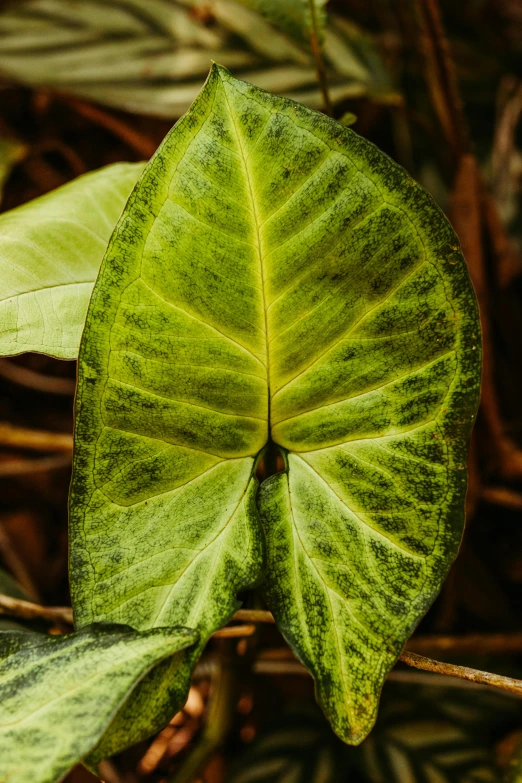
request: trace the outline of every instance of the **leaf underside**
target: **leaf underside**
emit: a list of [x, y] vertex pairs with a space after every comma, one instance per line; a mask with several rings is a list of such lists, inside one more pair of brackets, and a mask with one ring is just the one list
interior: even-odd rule
[[[95, 621], [127, 622], [141, 629], [176, 623], [199, 629], [201, 644], [183, 657], [185, 679], [209, 635], [229, 618], [238, 604], [236, 594], [257, 584], [264, 569], [263, 537], [256, 509], [255, 457], [270, 438], [286, 453], [287, 469], [263, 483], [257, 497], [267, 548], [265, 594], [280, 629], [315, 678], [318, 698], [335, 731], [347, 742], [360, 742], [373, 724], [381, 685], [409, 634], [435, 596], [457, 550], [462, 530], [467, 440], [476, 410], [480, 368], [480, 337], [474, 297], [455, 234], [428, 194], [375, 147], [326, 117], [237, 80], [215, 65], [202, 92], [156, 153], [130, 199], [112, 239], [93, 293], [80, 353], [74, 467], [71, 500], [71, 576], [75, 616], [80, 626]], [[160, 727], [135, 724], [134, 738]]]
[[144, 163], [118, 163], [84, 175], [62, 187], [23, 206], [0, 215], [0, 278], [2, 282], [0, 304], [0, 357], [30, 351], [45, 353], [63, 359], [76, 359], [92, 289], [113, 228], [131, 191], [144, 167]]
[[68, 636], [48, 636], [21, 631], [7, 631], [0, 634], [0, 779], [14, 783], [54, 783], [59, 780], [92, 749], [119, 707], [146, 672], [165, 658], [195, 642], [198, 634], [185, 628], [155, 629], [140, 633], [127, 627], [113, 626], [87, 628]]

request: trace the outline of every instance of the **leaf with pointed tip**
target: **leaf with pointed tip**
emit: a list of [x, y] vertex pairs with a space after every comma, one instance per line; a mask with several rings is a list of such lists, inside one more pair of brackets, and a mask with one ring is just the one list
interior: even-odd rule
[[0, 633], [0, 779], [15, 783], [53, 783], [62, 779], [69, 770], [86, 756], [138, 682], [151, 668], [175, 653], [195, 643], [198, 633], [185, 628], [159, 628], [139, 633], [128, 627], [112, 625], [88, 628], [67, 636], [47, 636], [20, 631], [7, 631]]
[[216, 65], [196, 102], [163, 142], [129, 201], [109, 247], [92, 298], [80, 353], [74, 469], [71, 496], [71, 578], [75, 616], [81, 625], [97, 620], [131, 622], [141, 628], [178, 622], [200, 630], [200, 646], [186, 656], [186, 676], [209, 634], [228, 619], [237, 605], [237, 593], [258, 582], [263, 562], [262, 536], [255, 508], [254, 459], [270, 438], [287, 453], [287, 470], [263, 483], [259, 500], [268, 546], [267, 596], [279, 627], [316, 678], [319, 700], [338, 734], [347, 742], [359, 742], [372, 726], [382, 682], [416, 623], [436, 594], [456, 552], [462, 531], [467, 439], [476, 410], [480, 370], [480, 338], [475, 300], [454, 232], [428, 195], [377, 149], [331, 119], [234, 79], [227, 71]]
[[129, 195], [144, 167], [145, 163], [118, 163], [84, 175], [50, 193], [0, 216], [0, 355], [12, 355], [30, 351], [48, 354], [63, 359], [76, 359], [92, 288], [111, 233]]

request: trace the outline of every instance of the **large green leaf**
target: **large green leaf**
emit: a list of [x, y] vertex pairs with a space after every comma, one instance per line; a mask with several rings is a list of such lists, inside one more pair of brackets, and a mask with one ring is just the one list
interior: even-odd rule
[[74, 468], [71, 496], [71, 577], [75, 617], [80, 625], [102, 620], [129, 622], [139, 628], [182, 623], [201, 631], [201, 646], [187, 655], [186, 676], [206, 638], [234, 612], [237, 593], [258, 582], [262, 566], [262, 537], [255, 509], [254, 460], [270, 436], [287, 454], [288, 471], [270, 478], [261, 488], [260, 503], [268, 546], [267, 596], [279, 627], [316, 679], [319, 700], [339, 735], [348, 742], [359, 742], [373, 724], [381, 684], [416, 623], [436, 594], [458, 547], [462, 529], [467, 439], [476, 410], [480, 369], [479, 327], [474, 297], [454, 232], [428, 195], [377, 149], [327, 117], [238, 81], [217, 65], [190, 111], [172, 130], [145, 171], [114, 234], [94, 290], [80, 352]]
[[157, 663], [196, 642], [198, 634], [185, 628], [155, 629], [141, 633], [126, 627], [113, 625], [95, 627], [67, 636], [46, 636], [20, 631], [0, 632], [0, 780], [12, 783], [52, 783], [59, 780], [92, 749], [119, 707], [142, 677]]
[[144, 167], [144, 163], [118, 163], [82, 176], [62, 187], [23, 206], [0, 215], [0, 355], [11, 355], [29, 351], [45, 353], [64, 359], [76, 358], [90, 296], [109, 238], [131, 190]]

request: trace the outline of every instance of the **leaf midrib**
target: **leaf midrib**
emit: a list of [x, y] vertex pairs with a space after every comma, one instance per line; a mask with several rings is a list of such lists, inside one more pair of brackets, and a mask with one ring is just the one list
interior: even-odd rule
[[235, 120], [233, 110], [230, 104], [225, 81], [221, 75], [221, 81], [225, 98], [227, 105], [230, 118], [233, 125], [242, 162], [244, 174], [250, 201], [250, 208], [252, 212], [257, 241], [257, 249], [260, 272], [265, 338], [265, 364], [267, 376], [268, 418], [268, 425], [270, 429], [270, 414], [271, 404], [270, 363], [268, 333], [268, 319], [266, 289], [266, 280], [265, 276], [263, 248], [261, 233], [261, 229], [262, 221], [260, 220], [259, 211], [255, 196], [252, 177], [248, 165], [248, 157], [245, 150], [241, 134]]

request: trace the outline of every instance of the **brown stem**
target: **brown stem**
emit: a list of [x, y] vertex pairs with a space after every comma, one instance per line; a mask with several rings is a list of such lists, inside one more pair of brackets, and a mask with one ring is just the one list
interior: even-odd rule
[[71, 435], [63, 433], [58, 433], [28, 429], [4, 423], [0, 423], [0, 445], [16, 448], [40, 451], [49, 451], [68, 452], [72, 451], [73, 445], [73, 439]]
[[14, 616], [25, 619], [40, 619], [52, 622], [61, 622], [72, 625], [73, 623], [73, 612], [71, 608], [67, 607], [47, 607], [43, 606], [2, 594], [0, 594], [0, 614]]
[[42, 392], [63, 395], [74, 395], [76, 385], [75, 380], [70, 378], [54, 377], [45, 375], [27, 368], [5, 359], [0, 359], [0, 376], [16, 384]]
[[420, 40], [424, 56], [426, 80], [431, 94], [432, 102], [448, 144], [457, 160], [470, 149], [467, 125], [459, 92], [455, 67], [447, 37], [444, 30], [438, 0], [414, 0], [415, 10], [419, 28]]
[[258, 610], [240, 609], [234, 614], [233, 619], [239, 621], [251, 623], [259, 622], [260, 623], [274, 623], [275, 621], [271, 612], [264, 610]]
[[522, 510], [522, 493], [503, 487], [497, 487], [491, 486], [483, 489], [482, 494], [482, 498], [486, 501], [490, 503], [503, 506], [515, 510]]
[[255, 633], [257, 627], [253, 624], [243, 624], [245, 625], [229, 626], [225, 627], [211, 634], [215, 638], [231, 638], [251, 636]]
[[58, 454], [58, 455], [26, 460], [22, 459], [12, 459], [0, 462], [0, 477], [23, 475], [30, 475], [36, 473], [59, 469], [70, 465], [72, 460], [72, 454]]
[[483, 685], [487, 685], [499, 688], [514, 693], [518, 695], [522, 695], [522, 681], [513, 678], [482, 671], [459, 665], [449, 664], [431, 659], [408, 651], [403, 651], [400, 656], [400, 660], [407, 665], [422, 670], [459, 678]]
[[522, 652], [522, 633], [507, 634], [497, 633], [495, 634], [468, 634], [460, 636], [440, 635], [413, 636], [407, 643], [407, 652], [434, 654], [448, 652], [452, 654], [461, 654], [468, 653], [475, 654], [508, 653]]
[[70, 106], [79, 114], [89, 120], [107, 130], [126, 144], [141, 156], [148, 159], [152, 156], [156, 149], [156, 145], [152, 140], [141, 134], [121, 120], [99, 107], [70, 97], [61, 96], [69, 106]]

